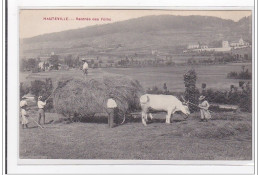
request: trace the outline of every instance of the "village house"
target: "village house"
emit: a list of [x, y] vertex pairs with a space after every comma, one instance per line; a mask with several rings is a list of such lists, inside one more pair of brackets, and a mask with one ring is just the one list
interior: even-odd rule
[[222, 47], [216, 48], [210, 48], [205, 44], [189, 44], [187, 47], [188, 50], [184, 50], [183, 53], [187, 53], [189, 51], [201, 52], [206, 51], [224, 52], [225, 52], [233, 50], [231, 49], [236, 49], [249, 47], [249, 43], [244, 41], [241, 37], [238, 42], [231, 42], [230, 45], [228, 41], [222, 41]]
[[200, 44], [196, 43], [198, 44], [189, 44], [187, 48], [187, 49], [191, 50], [189, 49], [198, 49], [200, 46]]
[[241, 37], [239, 40], [240, 41], [235, 41], [230, 43], [230, 46], [235, 49], [249, 47], [249, 43], [244, 41]]

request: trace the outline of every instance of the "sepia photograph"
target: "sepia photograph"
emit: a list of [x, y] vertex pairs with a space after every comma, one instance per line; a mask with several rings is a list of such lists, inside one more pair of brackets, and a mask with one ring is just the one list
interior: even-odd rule
[[18, 155], [20, 160], [43, 159], [114, 160], [185, 160], [230, 161], [252, 161], [253, 157], [254, 94], [254, 77], [253, 30], [252, 10], [171, 10], [103, 9], [19, 9], [19, 101], [17, 121], [19, 130], [18, 139]]

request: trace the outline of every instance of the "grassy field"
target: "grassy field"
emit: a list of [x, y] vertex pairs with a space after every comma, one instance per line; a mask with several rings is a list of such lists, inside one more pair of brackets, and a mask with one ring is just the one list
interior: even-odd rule
[[[47, 124], [44, 129], [37, 128], [36, 124], [32, 122], [32, 119], [37, 120], [37, 113], [33, 111], [30, 115], [29, 129], [24, 129], [20, 128], [20, 158], [25, 159], [84, 159], [126, 159], [159, 160], [252, 160], [252, 150], [251, 113], [214, 113], [211, 121], [207, 122], [199, 122], [199, 113], [194, 114], [185, 121], [182, 116], [177, 114], [172, 117], [172, 123], [168, 125], [164, 123], [165, 121], [165, 114], [160, 114], [154, 115], [154, 120], [145, 127], [142, 125], [140, 117], [124, 124], [111, 129], [106, 125], [106, 118], [102, 118], [88, 123], [80, 122], [67, 124], [65, 123]], [[46, 117], [47, 121], [57, 120], [61, 116], [53, 113], [47, 113]]]
[[[39, 129], [32, 119], [37, 120], [37, 112], [33, 110], [29, 112], [30, 118], [29, 129], [24, 129], [20, 128], [20, 158], [25, 159], [40, 159], [44, 158], [51, 159], [126, 159], [159, 160], [252, 160], [252, 113], [240, 113], [224, 112], [214, 113], [211, 121], [207, 122], [199, 122], [199, 113], [192, 114], [186, 121], [180, 114], [175, 114], [171, 124], [165, 124], [165, 114], [155, 114], [152, 122], [146, 127], [142, 126], [140, 116], [127, 122], [123, 125], [110, 129], [107, 125], [107, 118], [103, 117], [95, 118], [95, 120], [90, 119], [86, 122], [79, 122], [67, 124], [63, 122], [50, 122], [59, 120], [62, 116], [55, 113], [46, 113], [46, 119], [49, 124], [45, 125], [44, 129]], [[141, 85], [146, 89], [155, 85], [161, 88], [166, 81], [169, 90], [174, 91], [184, 91], [183, 74], [191, 68], [187, 66], [173, 66], [175, 67], [133, 68], [91, 69], [86, 79], [95, 78], [104, 76], [113, 76], [118, 75], [129, 76], [140, 81]], [[231, 84], [238, 86], [238, 80], [226, 79], [226, 74], [231, 71], [241, 71], [241, 64], [230, 64], [228, 65], [200, 66], [194, 67], [198, 75], [198, 79], [197, 83], [199, 88], [202, 82], [205, 82], [209, 88], [224, 90], [228, 90]], [[78, 78], [84, 76], [80, 70], [58, 71], [35, 73], [20, 73], [20, 81], [26, 84], [33, 80], [43, 80], [46, 78], [52, 78], [54, 86], [59, 81], [63, 79]], [[246, 68], [251, 70], [248, 64]]]
[[[162, 67], [130, 68], [109, 68], [89, 69], [89, 75], [85, 78], [93, 78], [105, 76], [121, 75], [128, 76], [134, 79], [137, 79], [145, 89], [155, 86], [162, 89], [164, 83], [167, 83], [167, 86], [170, 91], [179, 92], [183, 92], [184, 90], [183, 76], [186, 72], [192, 68], [194, 68], [197, 73], [198, 78], [197, 85], [200, 89], [202, 83], [206, 83], [208, 88], [211, 88], [221, 90], [229, 90], [231, 83], [238, 87], [238, 82], [241, 80], [231, 79], [227, 79], [226, 77], [229, 72], [234, 71], [241, 72], [241, 64], [229, 64], [225, 65], [214, 65], [204, 66], [206, 65], [198, 66], [180, 66], [166, 67]], [[54, 83], [63, 79], [75, 78], [79, 77], [83, 75], [81, 71], [77, 69], [73, 70], [67, 70], [46, 72], [34, 73], [20, 73], [20, 82], [28, 83], [33, 80], [39, 79], [43, 80], [46, 78], [52, 78]], [[242, 64], [247, 66], [245, 68], [252, 72], [251, 65], [249, 64]]]

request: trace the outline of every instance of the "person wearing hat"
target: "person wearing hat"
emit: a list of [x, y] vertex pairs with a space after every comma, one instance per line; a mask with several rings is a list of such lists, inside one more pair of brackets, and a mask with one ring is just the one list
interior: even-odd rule
[[107, 102], [108, 114], [109, 114], [108, 119], [108, 125], [111, 129], [112, 128], [115, 126], [115, 120], [117, 120], [118, 110], [117, 104], [113, 98], [109, 98]]
[[26, 105], [22, 107], [21, 108], [21, 115], [22, 119], [21, 124], [22, 122], [22, 126], [23, 130], [24, 128], [28, 128], [28, 121], [29, 123], [28, 118], [29, 116], [26, 111], [27, 109], [27, 105]]
[[41, 117], [43, 118], [43, 124], [45, 124], [45, 113], [44, 108], [46, 104], [46, 101], [43, 102], [42, 100], [42, 96], [40, 96], [39, 95], [37, 104], [39, 109], [38, 111], [39, 115], [38, 122], [40, 125]]
[[20, 102], [20, 107], [22, 108], [24, 106], [28, 105], [26, 99], [26, 98], [27, 97], [23, 96], [21, 101]]
[[207, 100], [205, 100], [205, 95], [204, 97], [203, 95], [199, 97], [199, 103], [201, 104], [199, 104], [201, 115], [201, 121], [209, 121], [207, 120], [211, 118], [211, 115], [208, 109], [210, 105], [209, 104]]
[[21, 120], [23, 130], [24, 128], [28, 128], [28, 119], [26, 119], [30, 116], [28, 116], [26, 111], [27, 109], [27, 105], [28, 107], [26, 100], [25, 101], [26, 97], [24, 96], [23, 96], [21, 101], [20, 102], [21, 112], [22, 122]]

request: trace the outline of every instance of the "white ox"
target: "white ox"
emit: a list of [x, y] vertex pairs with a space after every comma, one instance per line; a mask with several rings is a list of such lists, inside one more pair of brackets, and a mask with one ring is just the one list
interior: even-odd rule
[[146, 94], [140, 97], [140, 102], [142, 110], [142, 122], [146, 127], [147, 116], [148, 112], [150, 117], [152, 120], [152, 116], [150, 112], [149, 114], [149, 110], [160, 111], [165, 111], [167, 112], [166, 119], [166, 123], [169, 124], [170, 122], [171, 115], [175, 113], [176, 111], [180, 111], [184, 113], [184, 114], [188, 116], [190, 113], [188, 106], [184, 104], [178, 99], [174, 96], [170, 95], [160, 95], [150, 94]]

